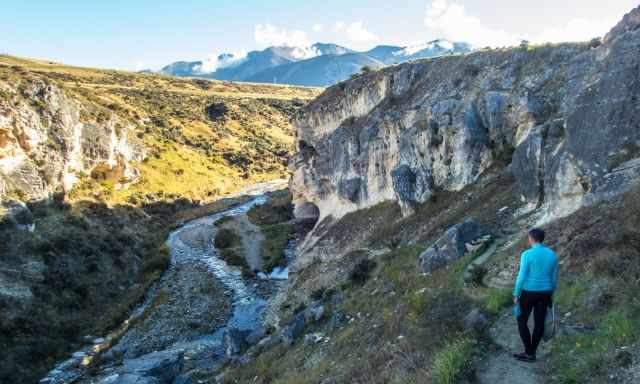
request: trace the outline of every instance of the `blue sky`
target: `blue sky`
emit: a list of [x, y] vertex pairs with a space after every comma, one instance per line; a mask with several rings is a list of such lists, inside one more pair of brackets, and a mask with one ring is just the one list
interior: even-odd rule
[[302, 46], [318, 41], [338, 43], [355, 49], [367, 49], [378, 44], [413, 44], [441, 37], [468, 41], [478, 46], [506, 46], [524, 38], [535, 42], [548, 41], [584, 40], [604, 33], [618, 21], [622, 15], [640, 4], [640, 0], [441, 0], [216, 0], [204, 1], [190, 0], [174, 1], [154, 0], [55, 0], [2, 0], [0, 7], [0, 52], [14, 55], [49, 59], [75, 65], [123, 69], [158, 68], [173, 61], [205, 59], [223, 52], [241, 53], [275, 44]]

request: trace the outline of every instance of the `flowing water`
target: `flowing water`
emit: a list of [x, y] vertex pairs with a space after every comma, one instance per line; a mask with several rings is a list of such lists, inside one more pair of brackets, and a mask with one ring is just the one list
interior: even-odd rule
[[[99, 366], [99, 373], [89, 377], [88, 372], [96, 356], [103, 355], [111, 350], [124, 350], [127, 346], [125, 340], [135, 339], [137, 333], [132, 332], [132, 326], [145, 312], [154, 301], [160, 288], [175, 283], [175, 271], [185, 265], [204, 264], [212, 276], [222, 284], [231, 303], [231, 313], [225, 324], [211, 332], [189, 340], [176, 342], [162, 349], [163, 352], [184, 355], [185, 369], [204, 369], [212, 371], [220, 367], [229, 359], [225, 334], [231, 328], [249, 335], [257, 341], [264, 333], [264, 315], [268, 302], [263, 292], [265, 284], [275, 289], [282, 285], [277, 281], [287, 279], [288, 271], [287, 267], [278, 268], [270, 273], [259, 273], [258, 279], [248, 279], [243, 277], [239, 269], [228, 265], [218, 257], [218, 252], [213, 245], [216, 229], [214, 223], [224, 217], [245, 214], [255, 205], [262, 204], [267, 200], [266, 191], [275, 189], [276, 183], [269, 183], [253, 186], [247, 194], [253, 197], [247, 202], [221, 212], [191, 221], [170, 233], [166, 243], [171, 251], [171, 265], [160, 280], [147, 294], [143, 303], [136, 308], [122, 325], [103, 338], [95, 339], [92, 345], [74, 353], [72, 357], [59, 364], [40, 382], [50, 384], [77, 383], [118, 383], [123, 374], [121, 361]], [[286, 250], [287, 259], [291, 260], [296, 243], [292, 242]], [[144, 361], [145, 356], [134, 356], [133, 359]], [[201, 245], [194, 245], [194, 239], [198, 239]]]

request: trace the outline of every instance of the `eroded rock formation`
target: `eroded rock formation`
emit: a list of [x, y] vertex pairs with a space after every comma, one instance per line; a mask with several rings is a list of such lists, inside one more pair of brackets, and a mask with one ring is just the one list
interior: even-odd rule
[[40, 80], [34, 80], [16, 85], [0, 81], [0, 89], [4, 97], [0, 98], [0, 200], [9, 194], [18, 194], [27, 199], [47, 199], [56, 190], [68, 191], [82, 174], [88, 175], [96, 172], [113, 175], [118, 181], [125, 182], [135, 180], [139, 174], [131, 163], [143, 160], [146, 156], [144, 145], [133, 133], [133, 127], [121, 121], [113, 114], [98, 115], [91, 113], [77, 100], [70, 98], [58, 87]]
[[[583, 205], [617, 193], [638, 177], [640, 166], [640, 7], [628, 14], [602, 41], [486, 50], [465, 55], [422, 60], [390, 67], [363, 75], [330, 88], [301, 111], [295, 120], [299, 151], [290, 164], [293, 174], [291, 185], [297, 212], [309, 212], [308, 207], [317, 207], [320, 221], [316, 229], [350, 212], [390, 200], [398, 201], [407, 215], [416, 204], [423, 203], [436, 192], [459, 190], [476, 181], [483, 173], [508, 165], [517, 179], [523, 200], [532, 208], [541, 208], [548, 218], [566, 215]], [[314, 239], [311, 235], [303, 247], [310, 247]]]

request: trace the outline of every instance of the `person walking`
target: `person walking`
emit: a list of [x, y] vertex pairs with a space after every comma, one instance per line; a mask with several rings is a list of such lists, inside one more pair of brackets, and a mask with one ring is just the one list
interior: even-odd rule
[[[530, 229], [528, 239], [530, 248], [521, 255], [519, 271], [513, 292], [514, 302], [520, 309], [517, 318], [518, 330], [524, 346], [524, 352], [514, 354], [515, 359], [530, 362], [536, 361], [536, 351], [544, 333], [545, 319], [547, 311], [552, 305], [552, 296], [557, 286], [558, 272], [558, 262], [556, 253], [544, 245], [545, 232], [538, 228]], [[528, 326], [528, 320], [532, 311], [534, 315], [534, 329], [532, 335]]]

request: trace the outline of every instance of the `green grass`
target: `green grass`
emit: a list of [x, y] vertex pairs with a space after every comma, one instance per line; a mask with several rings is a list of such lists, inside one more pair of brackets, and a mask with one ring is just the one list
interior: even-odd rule
[[274, 225], [262, 226], [261, 230], [265, 238], [262, 247], [263, 270], [270, 271], [275, 267], [285, 265], [285, 259], [284, 250], [289, 240], [289, 236], [293, 231], [293, 226], [289, 224], [276, 224]]
[[499, 314], [502, 310], [512, 303], [513, 298], [511, 289], [488, 289], [485, 297], [484, 298], [484, 306], [487, 311], [492, 314], [495, 315]]
[[242, 246], [242, 240], [239, 234], [237, 234], [234, 230], [227, 228], [219, 228], [214, 241], [214, 246], [218, 249], [220, 257], [229, 265], [239, 267], [245, 276], [250, 276], [253, 274], [244, 256], [244, 252]]
[[555, 305], [565, 311], [572, 310], [571, 322], [582, 322], [594, 329], [570, 334], [563, 334], [554, 338], [552, 345], [552, 357], [551, 361], [553, 381], [560, 384], [570, 384], [579, 383], [585, 377], [605, 377], [611, 369], [619, 365], [618, 356], [621, 346], [629, 346], [638, 340], [638, 335], [637, 325], [640, 321], [640, 302], [623, 292], [635, 288], [623, 279], [616, 280], [610, 290], [616, 293], [612, 302], [599, 311], [589, 311], [585, 306], [588, 290], [593, 279], [591, 273], [587, 273], [574, 276], [567, 282], [559, 287]]
[[286, 263], [284, 251], [294, 230], [294, 226], [288, 223], [293, 217], [293, 208], [291, 204], [291, 196], [288, 190], [283, 190], [272, 193], [266, 203], [252, 207], [247, 214], [250, 221], [259, 227], [264, 237], [261, 250], [262, 264], [262, 269], [268, 272], [279, 266], [284, 266]]
[[220, 228], [216, 234], [214, 241], [214, 246], [219, 249], [229, 249], [227, 248], [237, 247], [241, 246], [241, 237], [236, 232], [231, 229], [227, 228]]
[[635, 339], [637, 332], [637, 320], [630, 311], [625, 308], [615, 308], [607, 313], [603, 321], [603, 327], [607, 336], [615, 343], [618, 345], [626, 345]]
[[259, 226], [271, 225], [286, 222], [293, 218], [293, 212], [291, 204], [291, 196], [287, 189], [273, 193], [265, 204], [258, 205], [251, 208], [247, 214], [252, 223]]
[[476, 350], [476, 341], [468, 339], [461, 339], [446, 344], [442, 349], [437, 352], [432, 364], [432, 368], [436, 382], [440, 384], [455, 384], [464, 372], [470, 365]]

